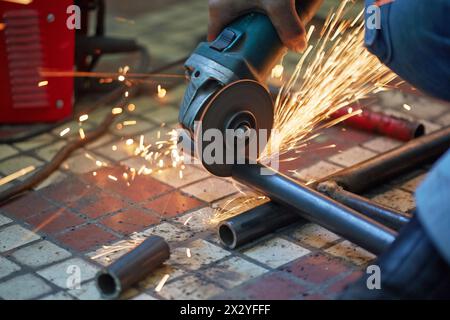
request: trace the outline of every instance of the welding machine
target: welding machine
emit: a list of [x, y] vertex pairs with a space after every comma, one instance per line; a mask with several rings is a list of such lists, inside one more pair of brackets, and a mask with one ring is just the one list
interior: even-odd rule
[[66, 25], [68, 7], [73, 4], [73, 0], [60, 0], [56, 1], [40, 0], [35, 0], [28, 3], [24, 1], [10, 2], [0, 1], [0, 123], [23, 123], [56, 121], [67, 117], [72, 113], [73, 97], [73, 82], [71, 78], [46, 79], [40, 76], [40, 69], [74, 70], [75, 30], [70, 30]]
[[[64, 77], [43, 77], [40, 71], [61, 71], [66, 72], [79, 71], [88, 72], [94, 69], [102, 55], [120, 53], [135, 52], [142, 49], [134, 39], [118, 39], [105, 36], [105, 0], [60, 0], [56, 1], [46, 0], [0, 0], [0, 123], [52, 122], [64, 119], [71, 115], [76, 95], [92, 91], [109, 91], [114, 88], [114, 84], [99, 86], [97, 79]], [[80, 25], [73, 24], [73, 14], [79, 14]], [[77, 11], [73, 10], [72, 5], [76, 5]]]

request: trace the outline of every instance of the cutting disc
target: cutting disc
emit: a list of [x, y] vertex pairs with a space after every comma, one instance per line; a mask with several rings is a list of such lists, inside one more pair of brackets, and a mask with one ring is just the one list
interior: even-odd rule
[[[227, 177], [231, 175], [232, 166], [238, 162], [237, 157], [242, 161], [242, 157], [253, 159], [259, 155], [268, 139], [272, 128], [274, 115], [273, 102], [270, 94], [265, 87], [253, 80], [239, 80], [224, 87], [210, 100], [199, 119], [201, 126], [195, 130], [194, 139], [196, 144], [197, 156], [208, 171], [217, 176]], [[219, 130], [222, 135], [222, 140], [217, 139]], [[234, 133], [237, 136], [230, 139], [230, 133]], [[264, 134], [260, 129], [266, 129]], [[223, 149], [218, 151], [219, 146]]]

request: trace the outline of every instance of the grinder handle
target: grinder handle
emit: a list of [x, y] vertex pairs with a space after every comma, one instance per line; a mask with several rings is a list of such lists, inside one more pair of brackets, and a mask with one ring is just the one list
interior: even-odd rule
[[[252, 79], [264, 83], [275, 65], [287, 51], [279, 37], [277, 32], [270, 19], [265, 14], [253, 12], [245, 15], [235, 20], [222, 31], [212, 43], [208, 46], [218, 53], [212, 52], [215, 57], [210, 58], [232, 70], [242, 79]], [[297, 0], [296, 7], [300, 17], [304, 21], [310, 20], [308, 16], [303, 15], [305, 2]]]

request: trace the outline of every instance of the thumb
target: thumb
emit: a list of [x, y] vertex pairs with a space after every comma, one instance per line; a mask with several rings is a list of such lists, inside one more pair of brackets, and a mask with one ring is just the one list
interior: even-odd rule
[[305, 28], [296, 11], [295, 6], [295, 1], [290, 1], [283, 5], [275, 5], [267, 10], [266, 11], [273, 24], [277, 31], [280, 38], [285, 46], [294, 51], [299, 52], [304, 50], [307, 42]]

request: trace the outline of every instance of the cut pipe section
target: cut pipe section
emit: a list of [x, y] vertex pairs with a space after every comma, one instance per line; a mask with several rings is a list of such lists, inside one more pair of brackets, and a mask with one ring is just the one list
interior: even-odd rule
[[268, 203], [258, 206], [244, 213], [221, 222], [218, 227], [219, 238], [222, 244], [230, 249], [234, 249], [261, 237], [262, 237], [278, 229], [297, 222], [302, 219], [295, 211], [296, 209], [286, 207], [273, 202], [268, 202]]
[[116, 299], [126, 290], [136, 283], [144, 278], [158, 267], [165, 261], [169, 259], [170, 255], [170, 249], [168, 244], [162, 237], [156, 236], [151, 236], [145, 240], [139, 245], [131, 251], [121, 257], [112, 264], [98, 273], [96, 277], [96, 285], [103, 298], [110, 299]]
[[[293, 208], [298, 208], [295, 212], [304, 218], [320, 225], [338, 234], [356, 244], [375, 254], [379, 254], [386, 250], [389, 245], [395, 240], [396, 232], [365, 216], [331, 199], [320, 193], [305, 186], [290, 178], [279, 173], [268, 167], [261, 164], [247, 164], [243, 165], [235, 165], [232, 171], [232, 175], [234, 179], [246, 185], [255, 189], [269, 197], [273, 202]], [[263, 168], [264, 176], [262, 173]]]

